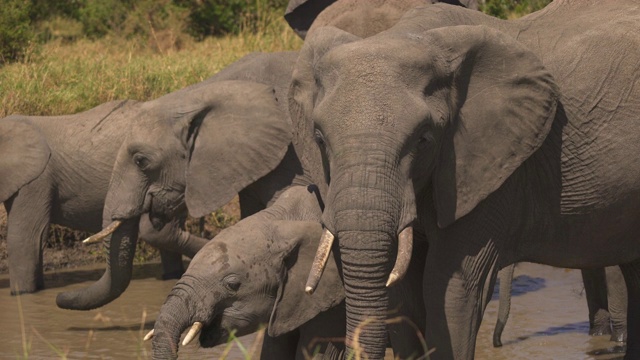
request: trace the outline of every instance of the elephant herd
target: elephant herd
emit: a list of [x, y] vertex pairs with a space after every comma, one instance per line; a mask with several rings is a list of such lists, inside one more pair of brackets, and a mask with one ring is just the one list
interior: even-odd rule
[[[271, 359], [305, 359], [318, 352], [330, 360], [348, 357], [382, 359], [388, 346], [400, 358], [473, 359], [479, 325], [501, 268], [502, 295], [508, 295], [514, 263], [526, 261], [583, 270], [593, 335], [613, 331], [612, 340], [627, 341], [626, 359], [640, 359], [640, 307], [640, 266], [640, 160], [640, 5], [639, 1], [555, 0], [544, 9], [516, 20], [498, 20], [473, 9], [477, 3], [433, 4], [426, 0], [291, 1], [285, 18], [306, 41], [299, 52], [249, 54], [207, 80], [148, 102], [113, 101], [76, 115], [47, 117], [13, 115], [0, 120], [0, 199], [7, 211], [11, 293], [31, 293], [43, 288], [42, 249], [51, 222], [96, 233], [87, 242], [104, 241], [108, 255], [105, 275], [89, 287], [58, 294], [58, 307], [85, 311], [102, 306], [121, 296], [130, 282], [136, 241], [140, 238], [160, 248], [166, 277], [183, 274], [167, 298], [150, 333], [154, 359], [178, 358], [179, 349], [197, 338], [203, 348], [224, 343], [232, 329], [239, 336], [267, 327], [261, 357]], [[182, 230], [186, 214], [200, 218], [239, 194], [242, 219], [209, 241]], [[193, 257], [187, 269], [182, 269], [181, 255]]]

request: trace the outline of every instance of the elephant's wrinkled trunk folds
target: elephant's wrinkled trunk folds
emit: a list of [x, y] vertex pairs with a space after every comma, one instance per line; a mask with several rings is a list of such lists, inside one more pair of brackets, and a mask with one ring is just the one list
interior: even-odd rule
[[133, 260], [135, 253], [139, 224], [139, 217], [135, 217], [127, 220], [122, 220], [121, 224], [112, 232], [110, 241], [105, 241], [105, 246], [109, 255], [107, 261], [107, 267], [103, 276], [95, 283], [86, 288], [73, 291], [59, 293], [55, 301], [60, 308], [76, 310], [91, 310], [105, 305], [120, 296], [128, 286], [131, 280], [132, 272]]
[[152, 359], [177, 359], [180, 337], [183, 331], [191, 325], [190, 321], [191, 317], [188, 307], [184, 300], [178, 296], [171, 294], [163, 305], [154, 326], [154, 333], [152, 341]]
[[[330, 203], [328, 207], [330, 213], [323, 215], [329, 228], [334, 228], [339, 248], [346, 298], [347, 322], [347, 347], [357, 356], [366, 354], [369, 359], [384, 359], [387, 335], [385, 322], [388, 314], [388, 297], [387, 286], [397, 248], [396, 243], [403, 206], [402, 201], [402, 188], [393, 177], [382, 175], [370, 167], [363, 170], [363, 179], [357, 177], [358, 172], [350, 173], [345, 182], [340, 181], [346, 178], [337, 178], [329, 195]], [[404, 230], [402, 237], [403, 247], [400, 251], [407, 255], [406, 245], [411, 241], [410, 230]], [[397, 277], [403, 270], [396, 268], [393, 277]], [[400, 259], [398, 266], [405, 268], [404, 260]], [[338, 195], [333, 198], [331, 193]]]

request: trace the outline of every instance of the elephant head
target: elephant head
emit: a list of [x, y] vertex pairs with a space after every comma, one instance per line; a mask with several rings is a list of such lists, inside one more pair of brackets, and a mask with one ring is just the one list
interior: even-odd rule
[[173, 289], [161, 309], [153, 330], [153, 359], [176, 358], [181, 333], [191, 325], [192, 329], [181, 344], [189, 343], [198, 333], [201, 346], [209, 347], [227, 342], [232, 329], [239, 336], [256, 331], [261, 324], [268, 324], [268, 331], [271, 336], [276, 336], [292, 331], [320, 313], [337, 305], [345, 299], [335, 262], [327, 266], [320, 296], [308, 297], [302, 291], [322, 230], [318, 221], [321, 211], [316, 195], [305, 187], [293, 187], [285, 192], [271, 207], [242, 220], [235, 225], [224, 230], [198, 252], [186, 272]]
[[[347, 316], [347, 346], [364, 350], [370, 358], [384, 358], [384, 321], [388, 298], [387, 288], [402, 276], [410, 250], [412, 227], [417, 218], [417, 204], [432, 199], [434, 223], [445, 228], [473, 210], [476, 205], [499, 187], [521, 163], [540, 147], [553, 121], [558, 96], [554, 82], [537, 57], [512, 38], [483, 26], [455, 26], [432, 29], [412, 18], [408, 24], [402, 19], [396, 27], [365, 40], [330, 27], [318, 29], [306, 41], [294, 70], [290, 92], [290, 109], [294, 125], [294, 143], [304, 162], [319, 164], [313, 176], [318, 183], [325, 205], [322, 220], [327, 240], [335, 239], [338, 246], [332, 249], [340, 258], [345, 288]], [[321, 260], [311, 273], [307, 287], [311, 293], [321, 272]], [[317, 260], [327, 258], [320, 250], [333, 248], [329, 241], [320, 245]], [[359, 344], [353, 344], [357, 327], [363, 327], [359, 333]]]
[[409, 9], [435, 3], [443, 3], [461, 6], [475, 10], [479, 8], [476, 0], [342, 0], [290, 0], [287, 7], [284, 17], [294, 31], [303, 39], [316, 28], [324, 26], [333, 26], [361, 37], [367, 37], [390, 27]]
[[290, 121], [278, 102], [273, 87], [253, 81], [224, 80], [204, 82], [144, 103], [140, 107], [133, 124], [118, 153], [105, 202], [103, 217], [104, 230], [98, 237], [113, 232], [108, 246], [109, 256], [107, 270], [100, 280], [86, 289], [58, 294], [57, 303], [62, 308], [87, 310], [101, 306], [118, 297], [127, 288], [130, 278], [140, 215], [147, 212], [155, 228], [159, 229], [177, 213], [186, 208], [192, 216], [199, 217], [211, 212], [229, 201], [242, 189], [274, 169], [285, 155], [291, 139]]

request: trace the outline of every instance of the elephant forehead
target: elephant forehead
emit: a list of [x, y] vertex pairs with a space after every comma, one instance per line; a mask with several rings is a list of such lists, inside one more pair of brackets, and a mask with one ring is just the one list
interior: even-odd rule
[[438, 51], [435, 46], [427, 47], [420, 37], [409, 34], [391, 34], [387, 36], [370, 38], [341, 45], [328, 52], [318, 63], [317, 71], [320, 76], [336, 79], [346, 79], [370, 85], [380, 83], [390, 86], [400, 83], [412, 87], [418, 84], [416, 76], [423, 78], [433, 74], [436, 69], [441, 67], [441, 62], [437, 60]]

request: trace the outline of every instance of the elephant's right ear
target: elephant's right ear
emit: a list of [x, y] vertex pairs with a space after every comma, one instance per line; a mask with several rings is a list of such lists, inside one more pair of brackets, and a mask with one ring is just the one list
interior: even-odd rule
[[[208, 89], [197, 89], [198, 93], [205, 92], [206, 99], [194, 108], [199, 109], [189, 125], [189, 133], [196, 134], [187, 171], [185, 200], [190, 214], [195, 217], [204, 216], [230, 201], [237, 193], [274, 169], [282, 160], [291, 141], [292, 133], [288, 116], [279, 104], [272, 87], [259, 83], [247, 81], [219, 81], [211, 84]], [[198, 94], [196, 98], [203, 97]]]
[[281, 282], [269, 323], [268, 332], [270, 336], [278, 336], [296, 329], [322, 312], [340, 304], [345, 299], [344, 288], [334, 258], [330, 256], [319, 284], [313, 295], [309, 295], [304, 292], [305, 286], [322, 232], [322, 227], [320, 223], [315, 221], [278, 221], [274, 225], [277, 229], [278, 244], [285, 251], [281, 251], [285, 266], [285, 275]]
[[284, 17], [294, 31], [304, 40], [307, 32], [318, 15], [327, 7], [337, 0], [289, 0], [287, 8]]
[[331, 26], [326, 26], [314, 31], [305, 42], [301, 50], [293, 72], [288, 98], [293, 130], [293, 144], [304, 168], [309, 174], [312, 180], [319, 188], [321, 195], [325, 195], [328, 181], [325, 177], [320, 150], [314, 139], [314, 126], [311, 116], [318, 91], [317, 77], [315, 72], [317, 64], [327, 52], [337, 46], [359, 40], [357, 36]]
[[45, 138], [37, 128], [28, 122], [26, 118], [14, 117], [10, 120], [6, 118], [0, 121], [0, 157], [0, 203], [5, 201], [14, 194], [23, 186], [34, 180], [43, 172], [50, 157], [50, 150]]

